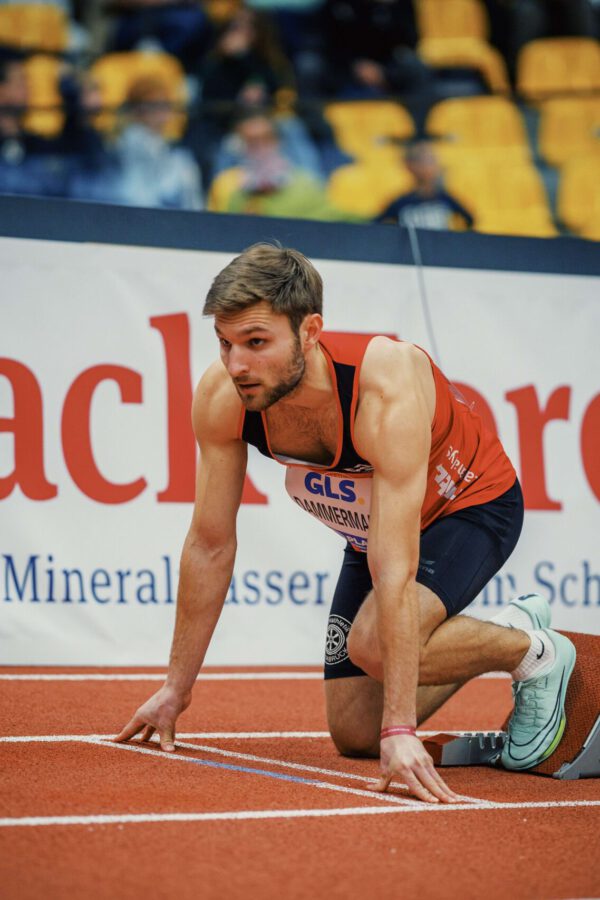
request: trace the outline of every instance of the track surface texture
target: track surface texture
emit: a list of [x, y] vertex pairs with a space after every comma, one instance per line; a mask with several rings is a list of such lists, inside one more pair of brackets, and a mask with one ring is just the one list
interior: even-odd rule
[[[451, 806], [429, 806], [409, 798], [399, 784], [386, 795], [371, 795], [364, 787], [378, 777], [378, 761], [341, 758], [326, 733], [322, 682], [316, 669], [206, 670], [197, 684], [192, 705], [180, 719], [177, 754], [162, 754], [157, 744], [113, 745], [109, 740], [161, 682], [161, 670], [112, 669], [0, 668], [0, 896], [3, 900], [133, 898], [227, 900], [298, 898], [459, 898], [567, 900], [600, 897], [600, 778], [568, 782], [483, 768], [443, 769], [444, 778], [465, 801]], [[511, 708], [509, 679], [481, 678], [467, 685], [421, 728], [422, 732], [499, 730]]]

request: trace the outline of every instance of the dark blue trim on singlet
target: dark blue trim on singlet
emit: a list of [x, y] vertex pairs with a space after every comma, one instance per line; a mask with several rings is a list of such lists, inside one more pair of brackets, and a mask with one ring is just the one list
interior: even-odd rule
[[[335, 466], [320, 466], [307, 462], [308, 467], [314, 467], [320, 471], [356, 471], [357, 466], [369, 466], [368, 462], [358, 454], [353, 445], [352, 438], [352, 405], [354, 382], [357, 372], [357, 367], [337, 362], [332, 358], [336, 376], [336, 384], [343, 420], [343, 434], [341, 455]], [[242, 429], [242, 438], [245, 442], [254, 446], [264, 455], [281, 463], [282, 461], [273, 456], [269, 450], [262, 416], [260, 412], [246, 411], [244, 417]]]
[[[58, 241], [82, 242], [220, 252], [236, 254], [255, 242], [275, 240], [298, 249], [310, 258], [408, 265], [416, 263], [408, 229], [389, 225], [365, 225], [212, 213], [146, 209], [56, 199], [0, 195], [0, 236]], [[416, 229], [422, 266], [568, 274], [581, 276], [600, 275], [600, 256], [596, 242], [571, 237], [533, 238], [499, 236], [470, 232], [450, 232]]]

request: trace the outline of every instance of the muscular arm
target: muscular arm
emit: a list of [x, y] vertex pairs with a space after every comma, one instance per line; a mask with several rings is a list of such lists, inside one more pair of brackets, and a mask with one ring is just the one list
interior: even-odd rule
[[361, 453], [374, 465], [373, 494], [369, 534], [368, 558], [376, 600], [378, 631], [382, 655], [384, 682], [383, 727], [398, 724], [416, 725], [416, 692], [418, 681], [419, 644], [419, 619], [415, 578], [418, 566], [421, 510], [425, 494], [431, 435], [430, 404], [413, 354], [419, 352], [410, 347], [383, 346], [371, 353], [371, 363], [364, 375], [364, 388], [356, 423], [356, 433]]
[[185, 540], [181, 557], [176, 619], [166, 684], [140, 708], [115, 740], [127, 740], [141, 731], [141, 740], [148, 740], [155, 730], [159, 732], [162, 749], [174, 750], [175, 720], [191, 701], [191, 691], [204, 658], [221, 612], [233, 571], [236, 548], [236, 518], [241, 498], [247, 458], [246, 445], [236, 437], [240, 403], [222, 366], [218, 363], [205, 374], [195, 392], [193, 406], [193, 424], [200, 451], [195, 501], [191, 525]]
[[193, 518], [182, 551], [175, 627], [171, 651], [167, 684], [184, 693], [191, 689], [201, 666], [217, 623], [232, 576], [236, 550], [236, 518], [241, 498], [247, 458], [246, 445], [235, 436], [239, 404], [229, 422], [219, 407], [218, 396], [211, 396], [213, 389], [212, 379], [200, 382], [194, 398], [193, 423], [200, 451]]
[[[421, 351], [409, 345], [394, 345], [383, 338], [376, 338], [368, 349], [363, 365], [360, 403], [355, 425], [356, 446], [360, 453], [374, 465], [373, 493], [369, 531], [368, 559], [375, 597], [378, 636], [382, 655], [384, 703], [382, 722], [383, 728], [402, 725], [416, 727], [416, 697], [419, 661], [419, 614], [416, 578], [419, 556], [421, 510], [425, 494], [431, 439], [431, 423], [435, 406], [435, 391], [429, 364]], [[451, 802], [457, 799], [435, 770], [431, 758], [415, 734], [398, 734], [381, 739], [380, 753], [382, 776], [375, 790], [386, 790], [394, 775], [398, 775], [414, 795], [429, 802]]]

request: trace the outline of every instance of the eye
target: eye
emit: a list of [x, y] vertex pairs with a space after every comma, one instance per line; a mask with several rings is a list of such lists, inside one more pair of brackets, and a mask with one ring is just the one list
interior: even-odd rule
[[222, 348], [227, 349], [229, 349], [231, 345], [230, 342], [223, 338], [219, 338], [219, 342]]
[[249, 345], [253, 347], [257, 347], [261, 346], [265, 343], [264, 339], [258, 338], [253, 338], [248, 341]]

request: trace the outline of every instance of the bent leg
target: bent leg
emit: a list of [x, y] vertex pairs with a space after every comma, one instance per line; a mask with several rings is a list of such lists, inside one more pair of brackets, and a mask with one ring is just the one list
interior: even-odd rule
[[[370, 677], [355, 676], [346, 678], [332, 679], [325, 682], [325, 689], [327, 716], [329, 730], [336, 747], [343, 756], [379, 757], [380, 734], [383, 705], [383, 692], [382, 685]], [[417, 721], [419, 725], [428, 718], [460, 688], [461, 684], [421, 686], [417, 691]]]

